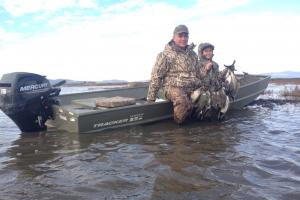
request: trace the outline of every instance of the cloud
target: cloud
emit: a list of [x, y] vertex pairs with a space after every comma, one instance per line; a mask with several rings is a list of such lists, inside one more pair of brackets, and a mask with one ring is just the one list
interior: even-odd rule
[[[300, 38], [297, 36], [300, 32], [300, 16], [288, 14], [263, 13], [259, 14], [234, 14], [229, 16], [212, 18], [208, 21], [203, 20], [200, 24], [207, 27], [210, 25], [210, 29], [205, 31], [195, 30], [196, 34], [202, 35], [205, 41], [210, 41], [216, 44], [216, 58], [221, 62], [231, 63], [231, 60], [236, 59], [240, 69], [240, 71], [247, 71], [253, 73], [264, 73], [274, 71], [282, 71], [288, 68], [292, 70], [299, 71], [299, 63], [296, 58], [297, 56], [297, 49], [300, 44]], [[193, 27], [197, 26], [196, 22]]]
[[136, 9], [144, 6], [144, 5], [148, 3], [144, 0], [130, 0], [115, 4], [114, 4], [110, 6], [105, 9], [104, 8], [104, 12], [109, 13], [115, 13], [126, 12], [130, 12], [134, 9]]
[[96, 8], [97, 6], [97, 4], [95, 0], [78, 0], [77, 2], [77, 6], [81, 8]]
[[252, 1], [250, 0], [199, 0], [196, 5], [191, 8], [191, 10], [188, 10], [188, 12], [192, 11], [195, 15], [201, 15], [214, 14], [219, 13], [223, 11], [227, 11], [231, 9], [246, 5], [250, 2]]
[[[221, 64], [230, 64], [233, 59], [237, 59], [237, 66], [240, 71], [246, 71], [252, 73], [260, 73], [273, 71], [294, 70], [300, 69], [297, 59], [297, 48], [300, 44], [300, 29], [300, 17], [296, 15], [280, 13], [256, 13], [252, 14], [246, 13], [224, 13], [229, 10], [250, 3], [246, 0], [241, 1], [233, 0], [227, 1], [213, 0], [214, 4], [203, 0], [196, 5], [185, 9], [164, 3], [148, 3], [144, 1], [137, 0], [110, 6], [103, 10], [100, 16], [91, 16], [83, 20], [79, 17], [67, 12], [57, 18], [45, 22], [54, 27], [58, 27], [54, 31], [38, 35], [5, 47], [0, 48], [1, 64], [0, 74], [15, 71], [27, 71], [44, 74], [51, 78], [66, 78], [80, 80], [98, 80], [111, 79], [144, 80], [149, 78], [157, 54], [163, 50], [164, 46], [171, 38], [174, 27], [179, 24], [187, 24], [190, 30], [190, 42], [198, 43], [203, 42], [211, 42], [216, 46], [215, 59]], [[12, 36], [10, 34], [0, 29], [0, 35]], [[15, 34], [10, 40], [19, 36]]]
[[92, 8], [97, 6], [95, 0], [25, 0], [27, 1], [21, 0], [2, 0], [3, 7], [4, 7], [7, 12], [14, 16], [20, 16], [31, 13], [44, 12], [52, 12], [65, 8], [73, 7], [88, 8]]
[[[17, 33], [10, 33], [6, 31], [0, 27], [0, 42], [3, 46], [9, 43], [14, 43], [20, 41], [21, 37], [21, 34]], [[1, 44], [0, 46], [1, 48]]]

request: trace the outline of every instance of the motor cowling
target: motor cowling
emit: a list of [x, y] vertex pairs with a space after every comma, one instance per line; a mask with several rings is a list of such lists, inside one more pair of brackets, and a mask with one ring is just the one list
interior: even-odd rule
[[0, 108], [6, 115], [12, 119], [22, 132], [34, 132], [46, 130], [45, 122], [53, 117], [52, 104], [58, 104], [58, 100], [56, 98], [60, 92], [60, 88], [56, 88], [52, 87], [48, 79], [44, 76], [32, 73], [22, 72], [16, 72], [3, 75], [0, 81]]

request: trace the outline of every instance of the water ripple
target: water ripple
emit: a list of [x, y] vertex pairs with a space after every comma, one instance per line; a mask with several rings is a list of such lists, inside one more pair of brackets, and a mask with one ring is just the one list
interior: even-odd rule
[[266, 200], [281, 199], [300, 199], [300, 131], [300, 106], [291, 104], [287, 104], [268, 108], [253, 106], [245, 108], [241, 111], [230, 111], [225, 121], [213, 123], [207, 122], [192, 122], [182, 126], [178, 126], [171, 120], [140, 126], [130, 127], [93, 134], [75, 134], [51, 129], [47, 132], [28, 135], [21, 134], [12, 122], [0, 113], [0, 176], [1, 198], [10, 199], [179, 199], [262, 199]]

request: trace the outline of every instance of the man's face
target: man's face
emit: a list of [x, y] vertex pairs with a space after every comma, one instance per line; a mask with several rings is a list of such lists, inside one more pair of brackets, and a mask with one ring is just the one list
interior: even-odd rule
[[202, 52], [202, 56], [209, 60], [211, 60], [213, 56], [213, 49], [211, 48], [205, 48]]
[[177, 46], [184, 48], [187, 46], [189, 37], [188, 33], [178, 33], [180, 34], [176, 34], [173, 36], [173, 40]]

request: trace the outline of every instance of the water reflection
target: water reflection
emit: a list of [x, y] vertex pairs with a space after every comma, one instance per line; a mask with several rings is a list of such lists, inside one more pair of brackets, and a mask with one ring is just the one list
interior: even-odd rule
[[[19, 139], [18, 139], [12, 143], [12, 147], [8, 151], [9, 155], [15, 159], [9, 162], [9, 167], [14, 167], [23, 173], [29, 176], [37, 176], [41, 174], [45, 171], [52, 170], [47, 165], [47, 160], [57, 159], [58, 153], [56, 152], [65, 149], [77, 149], [76, 145], [76, 141], [78, 141], [78, 134], [70, 134], [67, 136], [66, 134], [62, 134], [62, 132], [57, 132], [50, 129], [48, 132], [43, 132], [27, 134], [21, 134]], [[42, 165], [46, 165], [44, 169]]]
[[[286, 106], [276, 110], [259, 107], [246, 108], [243, 112], [230, 112], [226, 121], [219, 123], [199, 122], [191, 122], [184, 126], [179, 126], [169, 120], [158, 123], [129, 127], [92, 134], [81, 134], [62, 132], [51, 130], [46, 133], [39, 133], [31, 135], [20, 135], [4, 153], [9, 159], [1, 163], [0, 173], [1, 177], [0, 183], [3, 188], [1, 193], [8, 199], [297, 199], [300, 195], [298, 189], [300, 184], [299, 135], [299, 117], [297, 107], [290, 108]], [[288, 118], [283, 118], [286, 114], [290, 114]]]
[[239, 141], [239, 136], [240, 130], [233, 126], [229, 126], [224, 123], [213, 125], [210, 123], [201, 123], [201, 126], [194, 122], [187, 127], [177, 127], [169, 128], [155, 132], [151, 132], [145, 144], [145, 148], [149, 151], [154, 153], [158, 167], [161, 166], [154, 172], [158, 175], [155, 180], [152, 198], [175, 199], [197, 199], [211, 196], [216, 192], [219, 194], [226, 193], [230, 194], [234, 188], [226, 187], [221, 183], [219, 178], [215, 176], [214, 168], [228, 159], [237, 156], [234, 147]]

